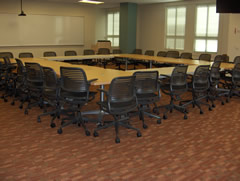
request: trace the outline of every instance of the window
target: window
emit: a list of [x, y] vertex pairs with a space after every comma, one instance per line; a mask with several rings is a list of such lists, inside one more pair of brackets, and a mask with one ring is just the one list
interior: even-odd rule
[[167, 23], [166, 38], [166, 42], [165, 47], [168, 49], [176, 49], [183, 50], [184, 48], [185, 27], [186, 19], [186, 8], [184, 7], [169, 7], [171, 8], [167, 8]]
[[107, 17], [107, 40], [110, 40], [111, 41], [111, 45], [114, 47], [120, 46], [119, 45], [119, 30], [120, 24], [119, 26], [120, 22], [120, 13], [115, 11], [116, 12], [108, 12]]
[[194, 48], [196, 52], [217, 52], [218, 48], [218, 41], [219, 21], [219, 14], [216, 13], [216, 7], [215, 5], [212, 5], [208, 6], [198, 6], [197, 9], [196, 25], [195, 40], [195, 48]]

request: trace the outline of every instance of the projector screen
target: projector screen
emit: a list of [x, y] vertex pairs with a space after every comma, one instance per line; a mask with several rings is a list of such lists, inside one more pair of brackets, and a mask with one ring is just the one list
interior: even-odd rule
[[66, 16], [35, 15], [19, 16], [16, 14], [0, 14], [0, 26], [1, 24], [0, 33], [0, 46], [33, 46], [56, 45], [84, 45], [84, 17]]

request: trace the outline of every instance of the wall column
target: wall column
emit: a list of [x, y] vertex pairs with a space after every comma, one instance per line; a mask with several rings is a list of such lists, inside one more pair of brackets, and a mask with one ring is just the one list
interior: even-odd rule
[[137, 14], [137, 4], [133, 3], [121, 3], [120, 6], [120, 48], [123, 52], [124, 53], [132, 53], [132, 52], [136, 47], [136, 32]]

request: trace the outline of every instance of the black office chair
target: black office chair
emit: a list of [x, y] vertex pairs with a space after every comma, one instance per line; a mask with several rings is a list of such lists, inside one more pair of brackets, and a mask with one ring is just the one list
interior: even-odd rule
[[99, 103], [101, 110], [110, 114], [114, 117], [114, 121], [109, 123], [106, 123], [104, 126], [96, 128], [94, 131], [94, 137], [98, 136], [98, 132], [97, 131], [113, 126], [115, 127], [116, 136], [115, 141], [116, 143], [120, 143], [120, 139], [118, 135], [119, 127], [120, 126], [122, 126], [126, 128], [132, 129], [137, 131], [137, 136], [140, 137], [141, 133], [139, 129], [132, 127], [129, 123], [129, 113], [137, 108], [138, 102], [137, 104], [137, 100], [134, 82], [136, 77], [132, 76], [128, 76], [130, 77], [121, 77], [115, 78], [112, 80], [108, 91], [101, 89], [99, 89], [100, 92], [104, 92], [106, 96], [106, 100], [102, 101], [104, 102], [99, 102]]
[[14, 85], [15, 83], [14, 90], [14, 98], [11, 104], [14, 105], [15, 105], [15, 101], [20, 100], [21, 103], [19, 107], [21, 110], [23, 107], [24, 102], [26, 102], [27, 97], [27, 93], [26, 76], [26, 69], [21, 60], [16, 58], [17, 66], [17, 74], [15, 79], [14, 80]]
[[33, 58], [34, 57], [32, 53], [30, 52], [21, 52], [23, 53], [19, 53], [19, 58]]
[[200, 60], [211, 61], [211, 54], [200, 54], [199, 59]]
[[[93, 59], [86, 59], [82, 61], [84, 65], [85, 64], [91, 66], [92, 65], [96, 65], [97, 63], [97, 61], [93, 61]], [[95, 51], [91, 49], [84, 49], [83, 54], [84, 55], [95, 55]]]
[[[136, 61], [139, 62], [137, 63], [144, 65], [147, 69], [149, 66], [149, 61], [141, 60]], [[154, 50], [146, 50], [144, 54], [145, 55], [150, 56], [154, 56]]]
[[66, 56], [77, 56], [77, 52], [73, 50], [68, 50], [70, 51], [65, 51], [64, 54]]
[[145, 124], [144, 119], [144, 115], [146, 115], [150, 117], [156, 118], [158, 124], [161, 124], [161, 117], [150, 113], [150, 104], [154, 104], [156, 108], [156, 103], [159, 101], [161, 96], [160, 91], [159, 76], [158, 71], [138, 71], [133, 74], [133, 76], [137, 77], [135, 79], [136, 92], [138, 103], [139, 116], [143, 123], [143, 127], [145, 130], [148, 126]]
[[221, 61], [217, 61], [213, 63], [210, 70], [210, 99], [212, 102], [212, 107], [215, 107], [215, 105], [214, 101], [217, 100], [221, 101], [222, 105], [226, 104], [225, 103], [222, 98], [222, 96], [226, 96], [226, 102], [229, 102], [230, 93], [229, 95], [230, 90], [220, 87], [221, 82], [220, 80], [221, 78], [220, 73], [220, 69]]
[[133, 54], [142, 54], [142, 49], [134, 49], [132, 53]]
[[216, 55], [214, 59], [214, 62], [219, 61], [223, 62], [223, 58], [222, 55]]
[[192, 59], [192, 53], [187, 52], [183, 52], [182, 54], [181, 52], [180, 58], [185, 59]]
[[[110, 54], [110, 49], [106, 48], [100, 48], [99, 47], [98, 52], [97, 54], [102, 55], [106, 55]], [[109, 59], [101, 59], [97, 61], [104, 66], [105, 69], [107, 65], [107, 64], [112, 61]]]
[[[118, 70], [121, 70], [121, 65], [125, 65], [125, 61], [120, 58], [113, 58], [113, 62], [115, 63], [118, 68]], [[122, 54], [122, 53], [121, 49], [113, 49], [112, 54]]]
[[235, 57], [233, 63], [234, 61], [234, 64], [240, 63], [240, 56], [237, 56]]
[[189, 87], [192, 93], [192, 100], [186, 103], [185, 106], [189, 104], [192, 104], [194, 108], [196, 105], [200, 110], [200, 114], [204, 114], [203, 113], [201, 106], [202, 105], [207, 105], [210, 112], [212, 110], [212, 106], [207, 103], [202, 101], [204, 98], [204, 100], [209, 99], [209, 89], [210, 85], [209, 78], [209, 65], [201, 65], [196, 68], [193, 77], [192, 75], [192, 80], [190, 84], [189, 82]]
[[41, 117], [44, 116], [48, 115], [52, 116], [51, 122], [50, 125], [53, 129], [56, 125], [54, 122], [54, 121], [57, 117], [60, 118], [61, 109], [60, 102], [60, 87], [59, 82], [57, 76], [55, 72], [52, 68], [48, 67], [42, 67], [43, 71], [43, 90], [42, 95], [43, 93], [43, 99], [46, 105], [46, 103], [51, 106], [52, 110], [48, 112], [44, 112], [44, 113], [38, 116], [37, 121], [40, 122], [41, 122]]
[[235, 95], [239, 97], [240, 95], [240, 63], [236, 63], [233, 69], [232, 74], [232, 84], [230, 92], [230, 97], [231, 97]]
[[42, 96], [43, 86], [43, 71], [41, 66], [37, 63], [31, 63], [25, 62], [26, 71], [27, 89], [27, 100], [29, 101], [28, 105], [25, 109], [25, 114], [28, 114], [28, 110], [35, 106], [43, 107], [43, 100]]
[[[60, 67], [61, 80], [61, 84], [60, 95], [61, 98], [65, 104], [64, 107], [64, 111], [67, 112], [72, 112], [73, 114], [72, 116], [70, 115], [62, 120], [61, 126], [60, 127], [57, 132], [60, 134], [62, 133], [62, 128], [69, 125], [70, 124], [76, 123], [80, 126], [81, 124], [84, 129], [85, 133], [88, 137], [90, 134], [89, 130], [86, 128], [85, 123], [86, 119], [83, 118], [81, 114], [81, 109], [85, 104], [94, 99], [96, 92], [93, 92], [89, 90], [91, 82], [96, 80], [98, 79], [89, 80], [88, 82], [85, 72], [82, 68], [68, 67]], [[68, 122], [64, 122], [64, 120], [69, 120]], [[68, 105], [67, 109], [65, 107]]]
[[166, 51], [159, 51], [157, 54], [157, 56], [162, 57], [166, 57], [167, 53]]
[[0, 58], [6, 57], [11, 58], [13, 58], [14, 57], [12, 52], [0, 52]]
[[166, 110], [163, 114], [163, 118], [166, 119], [167, 119], [167, 112], [172, 112], [173, 110], [174, 109], [184, 114], [184, 119], [187, 119], [187, 110], [185, 105], [179, 105], [174, 103], [183, 101], [181, 97], [181, 95], [188, 91], [188, 87], [187, 78], [187, 74], [186, 74], [188, 66], [184, 65], [180, 65], [182, 66], [177, 66], [174, 68], [170, 77], [166, 75], [160, 75], [165, 77], [165, 81], [164, 79], [161, 80], [160, 87], [163, 93], [170, 96], [171, 99], [169, 104], [167, 105], [161, 106], [157, 108], [153, 108], [154, 112], [156, 112], [156, 109], [163, 108], [167, 109]]
[[177, 51], [168, 51], [166, 55], [166, 57], [177, 58], [179, 58], [179, 52]]
[[44, 52], [43, 55], [45, 57], [53, 57], [57, 56], [56, 52], [52, 51], [46, 51], [48, 52]]

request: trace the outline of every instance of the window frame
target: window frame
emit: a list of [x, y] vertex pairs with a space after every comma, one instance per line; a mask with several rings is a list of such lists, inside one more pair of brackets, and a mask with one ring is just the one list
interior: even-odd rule
[[[165, 49], [170, 50], [181, 50], [179, 51], [185, 50], [185, 43], [186, 29], [187, 13], [187, 8], [188, 7], [180, 5], [182, 6], [170, 6], [165, 8], [165, 28], [166, 26], [165, 31], [165, 46], [164, 44]], [[180, 8], [185, 8], [185, 18], [184, 31], [184, 35], [182, 36], [176, 35], [177, 28], [177, 9]], [[173, 9], [173, 7], [176, 11], [175, 18], [175, 31], [174, 33], [175, 35], [167, 35], [168, 31], [168, 9]], [[176, 40], [178, 39], [183, 39], [184, 43], [183, 49], [176, 48]], [[174, 48], [172, 49], [173, 48], [168, 48], [167, 45], [167, 39], [169, 38], [173, 38], [174, 40]]]
[[[219, 48], [218, 45], [219, 47], [219, 35], [220, 27], [219, 29], [220, 25], [220, 14], [217, 16], [219, 16], [218, 19], [218, 29], [217, 36], [208, 36], [209, 17], [209, 8], [212, 7], [216, 7], [216, 5], [214, 4], [206, 4], [202, 5], [197, 5], [195, 9], [195, 29], [194, 36], [193, 51], [197, 53], [217, 53]], [[197, 36], [197, 20], [198, 8], [201, 7], [207, 7], [207, 13], [206, 30], [206, 35], [204, 36]], [[207, 44], [208, 40], [217, 40], [217, 48], [216, 52], [214, 51], [208, 51], [207, 48]], [[205, 40], [205, 51], [196, 51], [196, 40]]]
[[[107, 11], [107, 15], [106, 18], [107, 22], [106, 33], [106, 40], [109, 40], [109, 38], [113, 39], [109, 41], [111, 41], [111, 46], [114, 47], [119, 47], [120, 45], [120, 10], [118, 9], [113, 9], [115, 10], [111, 10]], [[118, 35], [114, 35], [114, 23], [115, 25], [114, 20], [114, 14], [117, 13], [119, 14], [119, 31]], [[108, 16], [109, 14], [113, 14], [113, 18], [112, 25], [113, 35], [108, 35], [108, 26], [109, 28], [108, 21]], [[114, 38], [118, 38], [118, 45], [115, 45], [114, 40]]]

